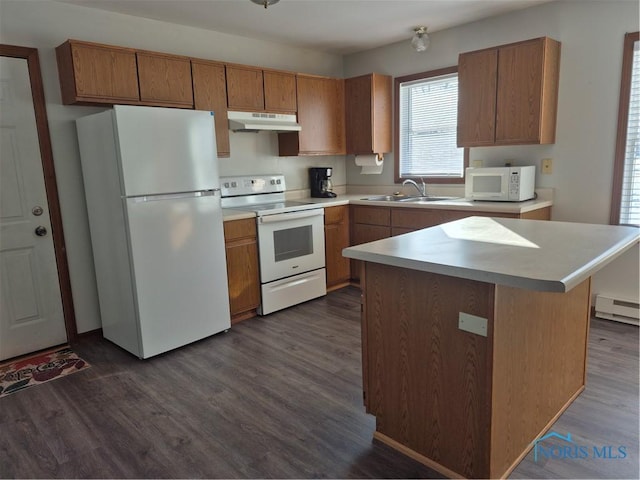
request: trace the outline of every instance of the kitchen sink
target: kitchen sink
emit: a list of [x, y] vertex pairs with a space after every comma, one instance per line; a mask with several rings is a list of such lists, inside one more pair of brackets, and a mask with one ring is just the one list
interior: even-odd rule
[[377, 201], [400, 202], [428, 202], [448, 200], [453, 200], [461, 197], [443, 196], [412, 196], [390, 195], [383, 195], [381, 196], [377, 196], [364, 198], [361, 200], [370, 201]]
[[364, 198], [361, 200], [372, 201], [408, 201], [406, 200], [414, 197], [410, 197], [401, 195], [382, 195], [380, 196], [376, 196], [372, 197]]

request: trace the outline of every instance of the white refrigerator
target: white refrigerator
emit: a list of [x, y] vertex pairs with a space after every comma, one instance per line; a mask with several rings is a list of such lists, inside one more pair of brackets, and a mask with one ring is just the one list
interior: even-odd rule
[[230, 317], [224, 240], [213, 116], [211, 112], [136, 106], [116, 106], [111, 110], [81, 118], [76, 121], [104, 337], [140, 358], [147, 358], [176, 348], [230, 328]]

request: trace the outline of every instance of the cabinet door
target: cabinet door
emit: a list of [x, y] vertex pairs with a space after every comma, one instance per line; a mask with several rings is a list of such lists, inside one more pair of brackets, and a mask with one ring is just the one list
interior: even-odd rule
[[224, 224], [226, 248], [226, 258], [228, 281], [230, 309], [233, 323], [255, 315], [255, 309], [260, 305], [260, 292], [258, 258], [255, 219], [247, 219], [225, 222]]
[[[353, 224], [351, 241], [352, 245], [357, 245], [391, 237], [391, 227], [389, 226], [357, 224]], [[362, 265], [362, 261], [358, 260], [352, 260], [351, 265], [351, 276], [355, 281], [359, 281]]]
[[296, 113], [297, 109], [296, 86], [296, 79], [295, 74], [290, 74], [282, 72], [277, 72], [263, 71], [264, 89], [264, 109], [268, 112]]
[[329, 78], [303, 76], [299, 75], [297, 80], [298, 102], [298, 120], [303, 128], [299, 133], [299, 149], [301, 154], [346, 154], [344, 120], [344, 80]]
[[458, 112], [457, 143], [459, 147], [493, 145], [495, 141], [495, 124], [498, 54], [496, 48], [476, 52], [466, 53], [459, 55], [458, 74], [459, 87], [458, 92]]
[[68, 41], [56, 48], [56, 53], [61, 86], [63, 103], [68, 105], [84, 101], [95, 103], [139, 103], [139, 93], [135, 51], [129, 49], [105, 46], [94, 44]]
[[543, 59], [542, 44], [538, 41], [503, 47], [499, 49], [497, 102], [496, 111], [496, 143], [534, 143], [538, 141], [540, 128], [542, 77], [542, 65]]
[[342, 250], [349, 246], [350, 237], [349, 232], [349, 206], [338, 206], [325, 208], [325, 239], [326, 261], [327, 288], [343, 284], [349, 281], [350, 277], [350, 260], [342, 256]]
[[378, 153], [373, 151], [373, 122], [372, 99], [372, 80], [370, 75], [360, 77], [345, 79], [345, 117], [346, 139], [346, 150], [347, 154], [367, 154]]
[[226, 66], [227, 96], [229, 110], [260, 111], [264, 111], [264, 105], [263, 72], [259, 69], [249, 67], [231, 66]]
[[555, 130], [557, 103], [560, 43], [545, 37], [499, 48], [497, 101], [496, 110], [496, 144], [546, 144], [555, 142]]
[[142, 101], [156, 105], [187, 107], [193, 107], [193, 96], [190, 60], [186, 58], [147, 52], [138, 52], [137, 54], [140, 95]]
[[196, 110], [206, 110], [214, 112], [215, 124], [215, 129], [218, 157], [230, 157], [229, 131], [228, 126], [226, 85], [224, 65], [211, 62], [197, 61], [192, 61], [193, 91], [194, 89], [194, 106]]
[[345, 110], [346, 150], [347, 154], [363, 154], [384, 153], [392, 151], [391, 133], [392, 129], [391, 123], [392, 97], [391, 77], [374, 73], [368, 75], [352, 78], [345, 80]]

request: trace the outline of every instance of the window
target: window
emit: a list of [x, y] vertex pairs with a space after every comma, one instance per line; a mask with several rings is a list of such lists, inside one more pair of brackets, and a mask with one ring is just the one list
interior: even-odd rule
[[639, 31], [625, 36], [620, 94], [620, 99], [614, 173], [613, 193], [611, 215], [611, 223], [616, 224], [640, 225], [640, 50]]
[[395, 85], [396, 116], [395, 121], [395, 166], [396, 182], [408, 178], [425, 177], [430, 183], [463, 183], [464, 169], [468, 163], [466, 149], [457, 147], [457, 118], [458, 84], [457, 66], [434, 71], [396, 78]]

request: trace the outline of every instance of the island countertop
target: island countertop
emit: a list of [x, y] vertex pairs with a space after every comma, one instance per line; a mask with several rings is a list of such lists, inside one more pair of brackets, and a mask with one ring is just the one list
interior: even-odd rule
[[603, 225], [563, 222], [480, 217], [470, 217], [402, 235], [343, 249], [343, 255], [349, 258], [525, 289], [552, 292], [567, 292], [610, 262], [622, 253], [637, 244], [640, 238], [640, 231], [637, 227]]

